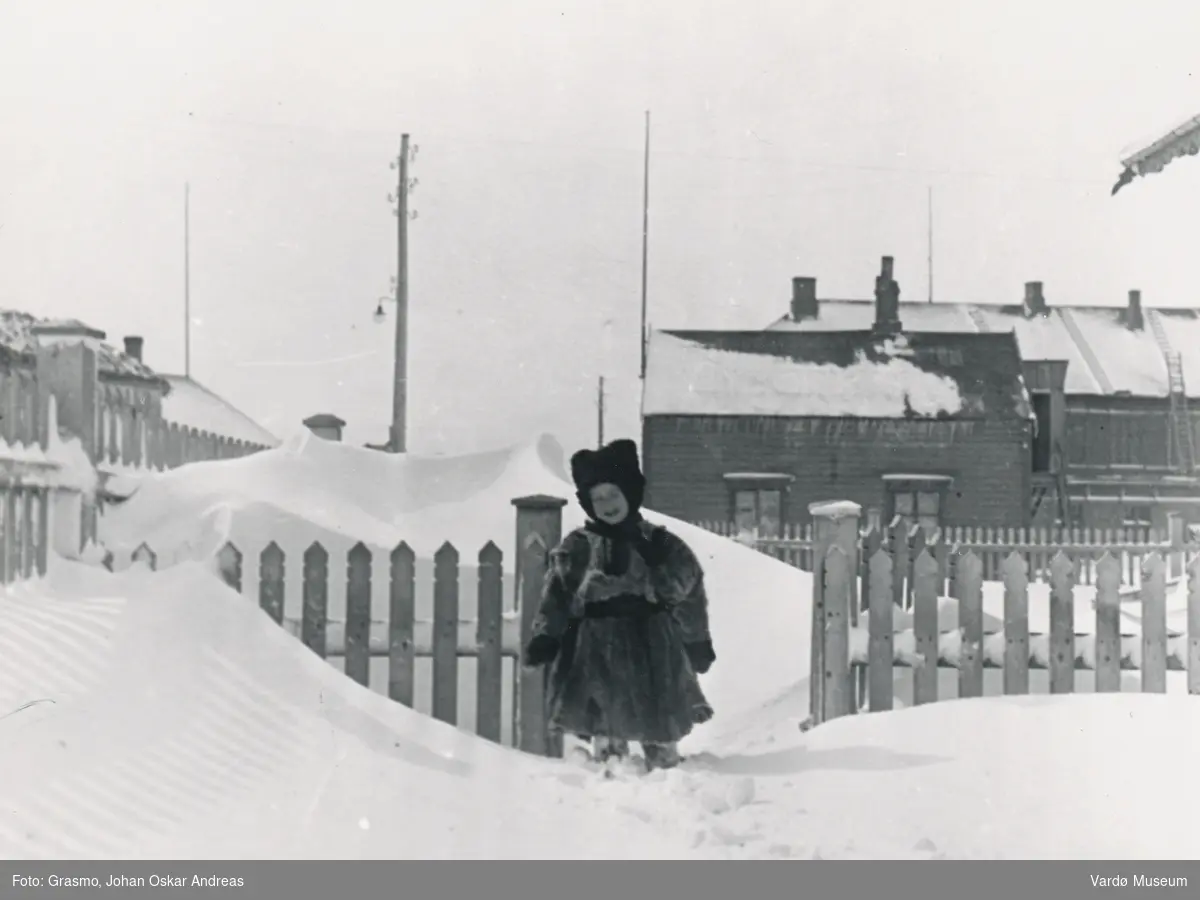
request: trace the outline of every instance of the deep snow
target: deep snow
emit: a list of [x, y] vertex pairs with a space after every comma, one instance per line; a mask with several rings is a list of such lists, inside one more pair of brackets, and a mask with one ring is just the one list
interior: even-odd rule
[[[571, 763], [522, 756], [395, 704], [346, 678], [214, 577], [208, 555], [228, 536], [289, 529], [390, 542], [401, 531], [428, 551], [447, 537], [465, 542], [510, 532], [512, 495], [567, 492], [554, 448], [543, 441], [484, 458], [406, 461], [314, 441], [298, 442], [250, 458], [193, 466], [143, 479], [130, 503], [106, 522], [106, 533], [136, 541], [152, 535], [179, 560], [154, 574], [139, 565], [116, 573], [57, 559], [50, 578], [0, 592], [0, 813], [0, 856], [7, 858], [590, 858], [1200, 858], [1200, 838], [1185, 816], [1200, 797], [1192, 750], [1200, 733], [1200, 706], [1189, 696], [1096, 695], [952, 701], [835, 721], [806, 733], [809, 582], [805, 574], [725, 539], [670, 521], [699, 551], [709, 571], [719, 663], [704, 681], [719, 715], [689, 742], [690, 759], [677, 771], [605, 781]], [[441, 534], [416, 529], [428, 520], [446, 529]]]

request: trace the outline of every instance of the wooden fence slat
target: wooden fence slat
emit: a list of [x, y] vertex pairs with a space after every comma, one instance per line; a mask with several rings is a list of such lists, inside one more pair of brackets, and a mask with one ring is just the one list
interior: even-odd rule
[[50, 492], [48, 488], [43, 488], [38, 491], [38, 527], [37, 550], [37, 571], [40, 576], [45, 576], [48, 572], [48, 564], [50, 544], [49, 526], [50, 510]]
[[1029, 693], [1030, 643], [1028, 605], [1028, 585], [1027, 562], [1024, 554], [1013, 551], [1003, 560], [1001, 573], [1004, 586], [1004, 624], [1005, 644], [1003, 678], [1003, 690], [1005, 695], [1023, 695]]
[[157, 554], [144, 542], [137, 547], [132, 556], [132, 562], [145, 565], [152, 571], [157, 570]]
[[1167, 693], [1166, 565], [1162, 556], [1155, 551], [1146, 557], [1142, 566], [1141, 587], [1142, 629], [1142, 649], [1141, 672], [1143, 693]]
[[319, 542], [313, 542], [303, 554], [303, 585], [301, 641], [321, 658], [326, 658], [326, 625], [328, 617], [328, 553]]
[[1189, 694], [1200, 694], [1200, 553], [1196, 553], [1187, 565], [1187, 606], [1188, 640], [1187, 677]]
[[243, 582], [243, 553], [231, 542], [226, 542], [217, 555], [217, 563], [218, 571], [225, 583], [237, 592], [242, 592]]
[[907, 581], [911, 573], [910, 558], [908, 550], [908, 539], [907, 532], [902, 521], [898, 520], [892, 524], [889, 535], [890, 551], [892, 559], [893, 596], [894, 604], [905, 611], [911, 608], [908, 600]]
[[914, 582], [913, 595], [913, 626], [917, 657], [921, 660], [921, 665], [913, 671], [913, 704], [918, 705], [936, 701], [938, 697], [938, 667], [939, 657], [938, 634], [938, 593], [936, 589], [937, 563], [927, 552], [923, 551], [913, 565]]
[[[907, 574], [907, 600], [909, 607], [913, 605], [914, 597], [915, 571], [915, 562], [926, 549], [926, 537], [924, 528], [915, 524], [908, 532], [909, 562], [909, 570]], [[939, 587], [938, 594], [942, 595]]]
[[434, 556], [434, 622], [432, 714], [434, 718], [452, 725], [457, 723], [458, 658], [457, 653], [457, 629], [459, 598], [459, 554], [450, 543], [444, 543]]
[[1122, 574], [1121, 560], [1106, 551], [1096, 563], [1096, 598], [1095, 602], [1096, 618], [1095, 641], [1095, 691], [1099, 693], [1120, 692], [1122, 658], [1120, 616], [1120, 589]]
[[35, 567], [35, 551], [36, 529], [34, 497], [34, 489], [26, 487], [21, 490], [22, 512], [21, 545], [21, 565], [22, 577], [26, 579], [32, 577]]
[[347, 574], [344, 673], [362, 686], [369, 687], [370, 667], [370, 630], [372, 599], [372, 553], [361, 540], [351, 548], [347, 555]]
[[282, 548], [273, 540], [261, 551], [259, 561], [259, 607], [277, 623], [282, 623], [284, 611], [285, 555]]
[[868, 679], [868, 699], [870, 712], [892, 710], [894, 703], [894, 674], [893, 670], [894, 648], [894, 611], [892, 587], [892, 560], [886, 552], [878, 548], [868, 561], [868, 581], [866, 594], [869, 602]]
[[414, 704], [415, 663], [414, 644], [415, 597], [415, 553], [406, 543], [400, 542], [390, 554], [389, 634], [389, 698], [411, 708]]
[[[956, 567], [955, 594], [958, 604], [961, 639], [958, 694], [960, 698], [975, 698], [983, 696], [983, 607], [982, 598], [983, 576], [981, 560], [971, 551], [958, 559]], [[993, 569], [997, 568], [993, 554]]]
[[850, 673], [849, 654], [850, 611], [852, 592], [850, 583], [855, 574], [851, 569], [851, 562], [842, 548], [833, 543], [824, 554], [824, 617], [823, 628], [825, 652], [824, 657], [823, 722], [849, 714], [852, 710], [852, 681]]
[[481, 738], [499, 742], [501, 737], [503, 667], [502, 669], [503, 587], [502, 552], [496, 544], [490, 541], [478, 553], [477, 631], [476, 635], [479, 651], [477, 663], [476, 732]]
[[1050, 693], [1055, 694], [1071, 693], [1074, 689], [1075, 665], [1074, 603], [1073, 595], [1075, 566], [1065, 554], [1059, 552], [1052, 560], [1050, 572], [1051, 579], [1049, 669]]
[[19, 543], [17, 529], [17, 514], [16, 492], [12, 490], [4, 491], [3, 530], [4, 582], [15, 581], [18, 577], [19, 567], [18, 563]]

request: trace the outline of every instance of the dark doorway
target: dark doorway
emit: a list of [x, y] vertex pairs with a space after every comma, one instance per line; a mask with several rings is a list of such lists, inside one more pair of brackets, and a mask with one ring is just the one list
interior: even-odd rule
[[1032, 450], [1032, 471], [1036, 473], [1042, 473], [1051, 471], [1052, 450], [1050, 411], [1050, 395], [1046, 393], [1032, 393], [1031, 398], [1036, 422]]

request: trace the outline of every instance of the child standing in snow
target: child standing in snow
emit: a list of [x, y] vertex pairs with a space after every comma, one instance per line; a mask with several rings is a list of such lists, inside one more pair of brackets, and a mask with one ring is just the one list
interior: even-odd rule
[[579, 502], [589, 518], [585, 526], [570, 532], [552, 552], [540, 606], [523, 659], [528, 667], [549, 666], [549, 716], [552, 729], [594, 739], [594, 757], [601, 762], [627, 756], [630, 741], [642, 744], [648, 769], [672, 767], [679, 762], [677, 742], [714, 714], [696, 679], [716, 661], [709, 630], [703, 571], [695, 555], [681, 538], [644, 520], [640, 514], [645, 485], [634, 441], [620, 439], [596, 451], [582, 450], [570, 459]]

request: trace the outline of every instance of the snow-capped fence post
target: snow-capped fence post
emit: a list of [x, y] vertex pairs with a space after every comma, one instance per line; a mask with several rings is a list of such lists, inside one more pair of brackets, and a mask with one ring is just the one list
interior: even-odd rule
[[[516, 508], [516, 543], [515, 596], [520, 616], [520, 646], [524, 647], [530, 638], [533, 624], [540, 602], [543, 582], [549, 561], [549, 551], [560, 543], [562, 536], [562, 512], [567, 503], [566, 499], [544, 495], [534, 495], [514, 499], [512, 503]], [[516, 746], [523, 751], [540, 755], [560, 757], [562, 753], [562, 736], [549, 733], [546, 712], [546, 673], [544, 669], [525, 669], [518, 661], [514, 711], [514, 733]]]
[[[852, 619], [857, 622], [857, 582], [860, 569], [858, 560], [861, 507], [852, 501], [814, 502], [807, 508], [814, 521], [813, 581], [810, 672], [810, 718], [815, 725], [854, 711], [854, 677], [850, 674], [848, 637]], [[835, 546], [840, 553], [839, 562], [830, 570], [830, 552]]]

